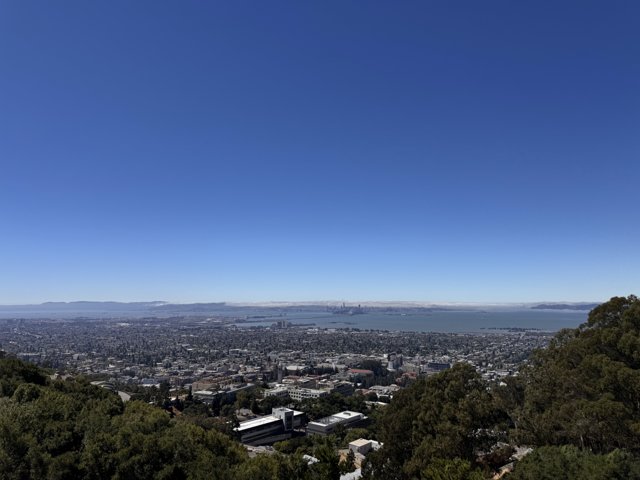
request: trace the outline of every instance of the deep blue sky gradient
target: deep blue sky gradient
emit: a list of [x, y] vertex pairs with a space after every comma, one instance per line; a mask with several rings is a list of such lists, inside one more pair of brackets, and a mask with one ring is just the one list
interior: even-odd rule
[[640, 3], [634, 1], [516, 2], [378, 2], [332, 1], [312, 2], [8, 1], [0, 3], [0, 304], [64, 300], [262, 301], [310, 299], [476, 301], [599, 300], [640, 291], [640, 193]]

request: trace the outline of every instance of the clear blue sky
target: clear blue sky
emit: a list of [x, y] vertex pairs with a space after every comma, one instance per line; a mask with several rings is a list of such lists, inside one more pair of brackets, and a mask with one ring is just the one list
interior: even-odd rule
[[639, 1], [512, 2], [230, 1], [95, 1], [19, 1], [0, 2], [0, 304], [59, 300], [263, 301], [307, 299], [477, 301], [599, 300], [640, 291], [640, 27]]

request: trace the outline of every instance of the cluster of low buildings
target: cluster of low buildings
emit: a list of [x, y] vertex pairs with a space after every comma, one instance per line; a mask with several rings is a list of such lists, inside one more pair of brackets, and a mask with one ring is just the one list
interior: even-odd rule
[[271, 415], [262, 416], [240, 422], [239, 426], [234, 429], [242, 443], [253, 446], [268, 445], [291, 438], [294, 434], [303, 435], [331, 435], [339, 426], [346, 429], [367, 426], [369, 418], [361, 412], [345, 411], [307, 423], [306, 415], [302, 412], [283, 407], [273, 409]]

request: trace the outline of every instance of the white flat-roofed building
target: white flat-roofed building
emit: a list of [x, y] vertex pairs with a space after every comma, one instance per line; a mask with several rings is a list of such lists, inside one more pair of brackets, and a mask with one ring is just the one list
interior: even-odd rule
[[291, 399], [299, 401], [306, 399], [319, 398], [330, 395], [328, 390], [324, 390], [305, 388], [289, 387], [288, 392]]
[[361, 413], [350, 411], [344, 411], [333, 415], [322, 418], [307, 424], [307, 433], [312, 434], [327, 435], [333, 432], [338, 425], [341, 425], [346, 428], [353, 428], [359, 426], [364, 426], [368, 421], [368, 417]]
[[371, 440], [360, 438], [349, 443], [349, 448], [354, 454], [358, 454], [365, 455], [371, 450], [378, 450], [383, 445], [375, 440]]
[[349, 448], [354, 454], [358, 453], [364, 455], [371, 449], [371, 442], [372, 441], [360, 438], [349, 443]]
[[234, 429], [239, 436], [242, 443], [255, 446], [262, 445], [266, 445], [290, 438], [294, 429], [301, 428], [304, 423], [305, 413], [285, 408], [274, 408], [271, 415], [249, 420], [242, 422]]
[[283, 386], [280, 385], [270, 389], [264, 390], [263, 395], [264, 397], [273, 396], [281, 397], [281, 398], [289, 396], [289, 390], [287, 387]]
[[217, 395], [218, 397], [218, 392], [216, 391], [205, 390], [201, 390], [199, 391], [193, 392], [193, 398], [205, 402], [212, 402]]
[[289, 385], [279, 385], [272, 389], [265, 390], [263, 394], [265, 397], [272, 396], [284, 397], [288, 396], [293, 400], [299, 401], [307, 399], [320, 398], [329, 395], [330, 391], [329, 390], [305, 388]]

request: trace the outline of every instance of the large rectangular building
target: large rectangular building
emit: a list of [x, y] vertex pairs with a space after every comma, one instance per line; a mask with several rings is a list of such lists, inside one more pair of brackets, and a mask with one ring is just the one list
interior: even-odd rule
[[305, 413], [285, 408], [274, 408], [271, 415], [266, 416], [242, 422], [234, 429], [239, 437], [240, 442], [253, 446], [266, 445], [291, 438], [294, 429], [301, 428], [304, 424]]
[[220, 390], [201, 390], [193, 392], [193, 397], [198, 400], [202, 401], [206, 403], [211, 403], [216, 397], [223, 398], [228, 401], [235, 401], [237, 393], [244, 390], [248, 390], [254, 388], [255, 384], [247, 383], [249, 384], [232, 385]]
[[365, 426], [368, 422], [368, 417], [361, 413], [350, 411], [345, 411], [308, 423], [306, 428], [307, 434], [328, 435], [330, 434], [340, 425], [346, 428], [351, 428]]
[[308, 388], [303, 388], [296, 386], [279, 385], [272, 389], [265, 390], [263, 394], [265, 397], [272, 396], [284, 397], [289, 396], [292, 400], [301, 401], [307, 399], [312, 399], [324, 397], [329, 395], [329, 390], [314, 389]]
[[294, 387], [288, 389], [289, 396], [294, 400], [301, 401], [307, 399], [312, 399], [324, 397], [329, 395], [329, 391], [325, 390], [314, 389], [308, 388], [300, 388]]

